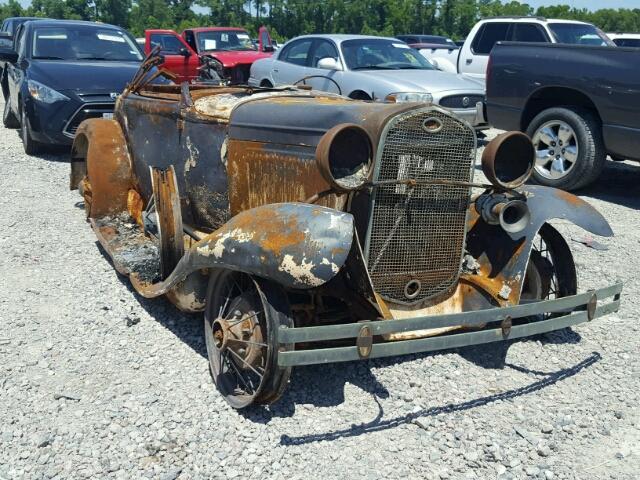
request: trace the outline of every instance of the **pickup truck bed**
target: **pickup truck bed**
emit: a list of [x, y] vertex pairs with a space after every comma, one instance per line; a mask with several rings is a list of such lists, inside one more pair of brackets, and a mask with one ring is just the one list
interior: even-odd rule
[[596, 179], [604, 165], [606, 153], [617, 159], [640, 160], [640, 69], [636, 68], [640, 60], [640, 48], [630, 48], [506, 42], [496, 44], [491, 53], [487, 78], [487, 114], [490, 123], [497, 128], [508, 130], [520, 130], [528, 133], [536, 145], [538, 160], [533, 179], [542, 184], [571, 190], [583, 187]]

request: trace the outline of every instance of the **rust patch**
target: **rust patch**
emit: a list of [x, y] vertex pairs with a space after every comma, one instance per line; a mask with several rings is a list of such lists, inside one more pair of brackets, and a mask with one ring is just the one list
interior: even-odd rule
[[[298, 224], [295, 218], [290, 217], [286, 219], [274, 218], [271, 212], [263, 211], [258, 211], [253, 215], [248, 215], [232, 218], [233, 229], [243, 233], [252, 237], [254, 241], [265, 250], [279, 256], [283, 249], [294, 246], [303, 244], [306, 239], [305, 233], [298, 230]], [[282, 225], [281, 229], [275, 232], [272, 227], [274, 222]]]
[[[315, 152], [310, 147], [306, 153], [304, 147], [296, 147], [296, 150], [286, 151], [291, 146], [281, 145], [282, 151], [258, 142], [230, 140], [228, 147], [229, 198], [232, 215], [248, 209], [267, 204], [296, 201], [303, 201], [317, 193], [328, 190], [330, 186], [322, 177], [316, 166], [314, 158]], [[343, 210], [346, 197], [332, 194], [319, 199], [318, 204], [339, 210]]]
[[135, 220], [138, 225], [143, 226], [142, 213], [144, 207], [144, 202], [142, 198], [138, 192], [131, 188], [128, 192], [127, 205], [127, 209], [131, 217]]

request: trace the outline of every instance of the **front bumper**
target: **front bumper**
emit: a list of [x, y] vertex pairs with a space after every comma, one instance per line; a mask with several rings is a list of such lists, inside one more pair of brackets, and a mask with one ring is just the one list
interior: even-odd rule
[[106, 114], [112, 114], [116, 103], [112, 99], [108, 100], [83, 102], [75, 98], [65, 101], [48, 104], [36, 101], [29, 96], [26, 99], [26, 109], [34, 140], [44, 144], [57, 145], [71, 145], [77, 128], [82, 121], [89, 118], [101, 118]]
[[[453, 314], [437, 315], [398, 320], [383, 320], [324, 326], [292, 328], [280, 327], [277, 333], [277, 341], [279, 345], [278, 364], [283, 367], [350, 361], [448, 349], [525, 337], [544, 333], [568, 327], [592, 320], [618, 310], [623, 285], [618, 283], [608, 287], [568, 297], [502, 308], [497, 308]], [[381, 335], [452, 326], [478, 327], [500, 321], [500, 326], [476, 331], [416, 339], [390, 342], [378, 341]], [[355, 338], [354, 346], [323, 348], [308, 347], [313, 342]], [[513, 319], [535, 316], [547, 313], [561, 314], [550, 319], [512, 326]], [[297, 350], [291, 346], [303, 342], [306, 348]]]
[[[468, 123], [473, 127], [477, 129], [481, 129], [490, 128], [486, 120], [484, 102], [477, 102], [474, 108], [460, 109], [455, 108], [451, 109], [447, 109], [450, 111], [457, 117], [464, 120]], [[447, 108], [446, 106], [441, 108]]]

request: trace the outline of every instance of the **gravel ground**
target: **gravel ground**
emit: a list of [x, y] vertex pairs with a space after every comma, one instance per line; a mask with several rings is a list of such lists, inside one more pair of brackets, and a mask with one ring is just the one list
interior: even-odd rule
[[[621, 311], [605, 319], [532, 340], [375, 361], [297, 368], [285, 397], [275, 406], [238, 412], [228, 407], [211, 383], [202, 335], [202, 317], [180, 314], [168, 301], [141, 299], [112, 268], [85, 220], [79, 196], [67, 189], [69, 166], [65, 154], [24, 155], [16, 131], [5, 130], [0, 140], [0, 286], [0, 316], [3, 328], [0, 334], [0, 478], [159, 478], [165, 480], [203, 478], [382, 478], [471, 479], [478, 478], [635, 479], [640, 471], [638, 316], [640, 291], [636, 279], [640, 267], [638, 222], [640, 166], [610, 162], [598, 186], [584, 194], [611, 222], [617, 237], [599, 240], [610, 248], [600, 252], [571, 241], [578, 265], [581, 289], [596, 288], [621, 278], [626, 284]], [[567, 236], [585, 236], [576, 226], [558, 225]]]

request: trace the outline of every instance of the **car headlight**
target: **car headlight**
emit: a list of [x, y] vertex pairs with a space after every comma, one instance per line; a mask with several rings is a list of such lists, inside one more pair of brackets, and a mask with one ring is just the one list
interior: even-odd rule
[[40, 101], [47, 104], [52, 104], [58, 101], [69, 100], [69, 98], [53, 89], [39, 82], [32, 80], [28, 80], [27, 84], [30, 95], [36, 100]]
[[393, 93], [386, 96], [385, 101], [389, 102], [402, 103], [410, 102], [429, 103], [433, 103], [433, 98], [430, 93], [410, 92], [401, 92], [397, 93]]
[[368, 133], [359, 125], [344, 123], [333, 127], [322, 136], [316, 148], [316, 161], [320, 174], [333, 190], [337, 192], [346, 192], [360, 188], [366, 183], [371, 172], [373, 157], [372, 141]]

